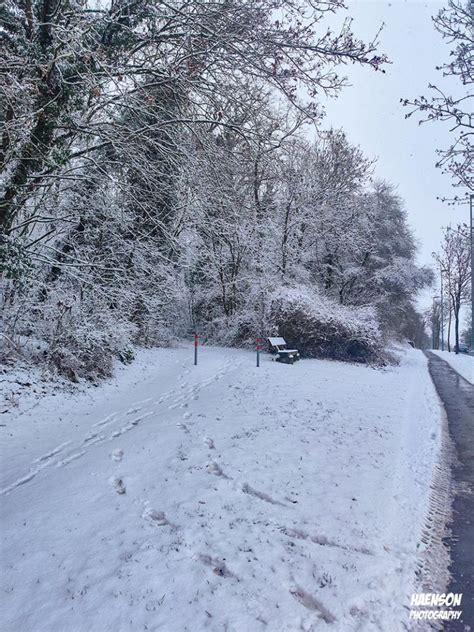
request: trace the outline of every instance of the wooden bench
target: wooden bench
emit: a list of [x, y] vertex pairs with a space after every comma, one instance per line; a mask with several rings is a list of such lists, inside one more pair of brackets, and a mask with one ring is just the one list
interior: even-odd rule
[[292, 364], [300, 359], [300, 355], [297, 349], [287, 349], [287, 344], [283, 337], [269, 337], [267, 339], [269, 352], [275, 356], [273, 359], [278, 362], [289, 364]]

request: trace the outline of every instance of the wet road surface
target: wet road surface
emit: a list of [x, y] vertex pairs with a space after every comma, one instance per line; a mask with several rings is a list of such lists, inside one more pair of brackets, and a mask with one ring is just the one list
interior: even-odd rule
[[458, 491], [453, 502], [453, 519], [450, 525], [451, 536], [447, 542], [450, 549], [452, 562], [450, 568], [452, 578], [448, 592], [463, 593], [462, 604], [462, 616], [459, 622], [444, 622], [444, 632], [453, 632], [474, 630], [474, 386], [469, 383], [437, 355], [427, 352], [430, 373], [437, 391], [444, 405], [448, 420], [450, 435], [455, 445], [459, 461], [453, 468], [452, 472]]

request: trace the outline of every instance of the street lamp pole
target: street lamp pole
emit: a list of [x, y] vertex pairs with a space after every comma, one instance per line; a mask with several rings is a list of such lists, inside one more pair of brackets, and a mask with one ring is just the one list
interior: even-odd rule
[[471, 350], [470, 348], [471, 354], [474, 354], [474, 237], [473, 214], [473, 208], [474, 194], [470, 194], [470, 228], [471, 250]]
[[440, 304], [441, 332], [441, 350], [444, 351], [444, 314], [443, 291], [443, 270], [444, 269], [440, 268], [440, 277], [441, 285]]
[[432, 309], [432, 316], [431, 320], [432, 322], [432, 349], [435, 350], [435, 300], [433, 296]]
[[[437, 296], [433, 296], [432, 317], [432, 349], [435, 350], [436, 348], [436, 329], [435, 325], [436, 321], [435, 315], [436, 309], [436, 301], [441, 298]], [[439, 344], [439, 330], [438, 333], [438, 346]], [[439, 326], [439, 321], [438, 324]]]

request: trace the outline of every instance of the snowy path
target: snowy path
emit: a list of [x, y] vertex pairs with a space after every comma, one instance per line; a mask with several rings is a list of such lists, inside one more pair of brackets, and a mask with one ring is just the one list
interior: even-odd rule
[[[46, 411], [35, 408], [29, 416], [31, 423], [20, 423], [20, 429], [13, 428], [10, 441], [1, 444], [7, 449], [6, 453], [1, 452], [2, 464], [0, 496], [31, 480], [46, 467], [61, 467], [84, 455], [91, 446], [111, 441], [136, 427], [148, 417], [155, 415], [160, 409], [167, 410], [185, 406], [188, 401], [198, 398], [199, 391], [217, 380], [229, 370], [230, 365], [228, 361], [219, 366], [215, 361], [188, 380], [186, 378], [192, 370], [182, 363], [182, 356], [178, 359], [171, 356], [171, 366], [161, 366], [145, 384], [126, 384], [127, 390], [119, 393], [109, 393], [105, 401], [93, 401], [84, 411], [84, 401], [75, 410], [77, 398], [64, 398], [59, 407], [55, 401], [46, 402]], [[32, 442], [45, 446], [45, 452], [28, 461]], [[12, 478], [12, 472], [16, 472], [21, 462], [25, 472], [7, 484], [3, 483], [4, 476]], [[68, 439], [56, 445], [58, 437]], [[132, 397], [129, 387], [134, 388]], [[109, 413], [111, 405], [115, 410]]]
[[2, 598], [1, 629], [5, 632], [182, 630], [275, 631], [310, 630], [401, 630], [417, 564], [417, 548], [428, 507], [429, 486], [440, 439], [440, 410], [422, 353], [409, 350], [400, 367], [383, 370], [318, 361], [303, 361], [291, 368], [265, 360], [256, 370], [252, 353], [232, 350], [203, 349], [199, 367], [193, 367], [189, 349], [148, 351], [110, 383], [84, 395], [48, 397], [17, 415], [4, 415], [2, 431]]

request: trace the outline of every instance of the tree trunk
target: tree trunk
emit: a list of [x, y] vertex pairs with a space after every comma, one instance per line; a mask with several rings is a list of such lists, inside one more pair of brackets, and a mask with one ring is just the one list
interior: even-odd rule
[[289, 202], [286, 207], [284, 221], [284, 225], [282, 243], [282, 262], [281, 266], [282, 270], [282, 276], [284, 277], [286, 272], [287, 260], [287, 253], [288, 231], [289, 221], [291, 205], [291, 202]]

